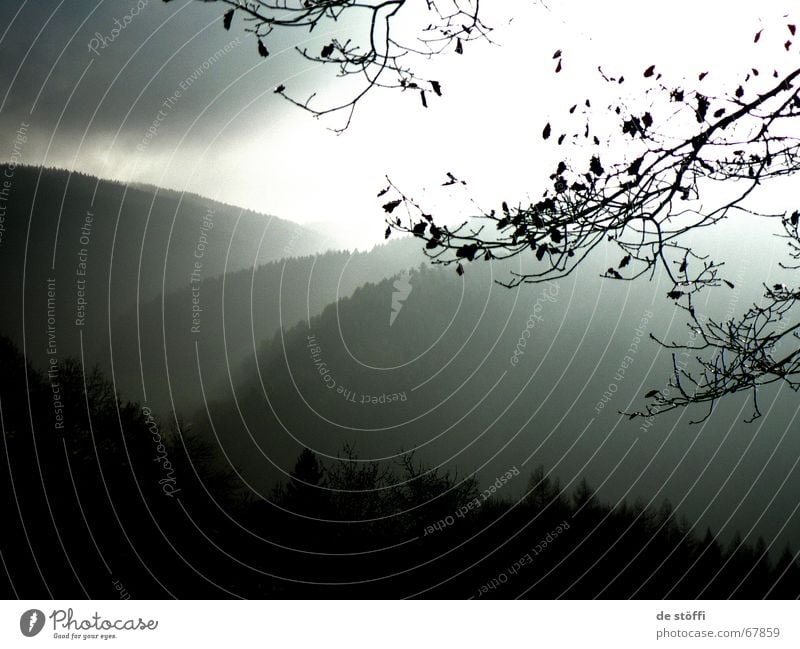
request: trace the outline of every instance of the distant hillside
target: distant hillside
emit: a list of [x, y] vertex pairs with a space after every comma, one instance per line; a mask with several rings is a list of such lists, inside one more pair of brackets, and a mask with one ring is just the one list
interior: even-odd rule
[[193, 271], [200, 280], [284, 258], [314, 254], [334, 247], [327, 238], [299, 225], [197, 196], [142, 186], [129, 186], [63, 170], [0, 165], [0, 178], [10, 178], [4, 196], [4, 230], [0, 245], [0, 269], [4, 282], [0, 330], [18, 339], [21, 331], [22, 289], [25, 285], [26, 317], [41, 322], [45, 316], [48, 278], [57, 278], [55, 294], [61, 336], [73, 333], [73, 322], [79, 317], [78, 298], [84, 298], [84, 314], [94, 322], [104, 322], [109, 313], [114, 318], [162, 293], [189, 286]]
[[[231, 386], [241, 382], [245, 367], [253, 363], [255, 351], [265, 339], [271, 339], [280, 327], [289, 328], [318, 314], [328, 305], [348, 296], [365, 283], [382, 280], [419, 264], [422, 258], [416, 242], [408, 239], [393, 242], [364, 253], [332, 251], [323, 254], [276, 261], [208, 279], [192, 287], [186, 287], [142, 303], [113, 320], [110, 328], [117, 387], [128, 397], [146, 401], [154, 411], [166, 413], [173, 409], [183, 413], [190, 413], [203, 406], [203, 398], [219, 399], [223, 394], [232, 399]], [[111, 361], [104, 336], [93, 342], [90, 354], [107, 366]], [[198, 360], [204, 381], [201, 386]], [[142, 369], [147, 380], [142, 386]]]
[[[252, 359], [223, 400], [206, 393], [210, 403], [189, 417], [197, 428], [219, 443], [250, 483], [265, 494], [305, 447], [334, 458], [346, 444], [354, 445], [362, 458], [389, 458], [414, 449], [420, 462], [476, 474], [487, 485], [511, 467], [550, 466], [557, 476], [586, 476], [608, 501], [640, 498], [646, 503], [668, 498], [680, 514], [727, 534], [735, 529], [749, 530], [753, 520], [761, 520], [752, 533], [770, 536], [797, 503], [782, 483], [800, 452], [800, 437], [786, 433], [795, 425], [796, 401], [773, 389], [762, 392], [762, 407], [770, 413], [770, 426], [747, 425], [747, 395], [732, 398], [701, 426], [688, 424], [704, 411], [676, 412], [649, 422], [620, 416], [618, 411], [642, 408], [646, 391], [666, 387], [672, 365], [671, 354], [649, 339], [650, 332], [670, 340], [685, 340], [689, 332], [679, 309], [657, 296], [666, 284], [654, 279], [651, 293], [631, 290], [631, 283], [602, 281], [596, 276], [609, 264], [601, 262], [557, 283], [509, 290], [492, 283], [492, 274], [504, 276], [501, 264], [472, 263], [463, 277], [447, 269], [423, 267], [412, 274], [368, 283], [307, 321], [285, 327], [259, 347], [257, 367]], [[793, 520], [778, 537], [778, 546], [800, 539], [800, 524]], [[720, 291], [718, 309], [724, 311], [735, 293]], [[392, 322], [396, 300], [401, 308]]]

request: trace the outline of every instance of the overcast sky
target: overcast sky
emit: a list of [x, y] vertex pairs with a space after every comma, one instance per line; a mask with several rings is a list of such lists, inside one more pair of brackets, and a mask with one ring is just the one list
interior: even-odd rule
[[[497, 46], [469, 43], [463, 56], [451, 54], [422, 68], [423, 76], [441, 80], [445, 94], [424, 110], [417, 95], [375, 92], [360, 105], [353, 126], [340, 137], [327, 130], [338, 122], [315, 120], [271, 92], [280, 82], [300, 94], [318, 88], [323, 98], [332, 91], [317, 70], [295, 55], [291, 46], [303, 38], [314, 48], [325, 43], [326, 34], [288, 33], [270, 38], [268, 59], [259, 58], [254, 40], [237, 20], [229, 33], [221, 27], [222, 5], [185, 0], [148, 0], [135, 17], [137, 0], [70, 1], [28, 0], [0, 4], [0, 122], [4, 148], [0, 159], [9, 159], [16, 130], [23, 121], [31, 124], [23, 161], [75, 169], [107, 178], [143, 182], [201, 193], [213, 198], [304, 223], [328, 221], [347, 230], [347, 238], [359, 246], [382, 238], [381, 202], [374, 197], [386, 174], [436, 206], [442, 198], [435, 190], [448, 170], [469, 181], [471, 194], [482, 202], [539, 195], [557, 152], [540, 138], [544, 122], [561, 120], [568, 106], [589, 96], [610, 103], [617, 88], [604, 87], [596, 68], [629, 78], [628, 93], [643, 87], [642, 70], [652, 63], [667, 78], [677, 80], [710, 69], [720, 85], [732, 83], [740, 72], [756, 64], [785, 70], [796, 61], [798, 49], [785, 53], [780, 46], [789, 35], [779, 4], [736, 3], [685, 1], [643, 5], [633, 1], [537, 3], [532, 0], [497, 1], [485, 19], [496, 27]], [[203, 71], [174, 105], [165, 110], [164, 103], [199, 66], [227, 43], [231, 52]], [[96, 42], [112, 35], [115, 19], [129, 24], [103, 49]], [[552, 53], [563, 49], [563, 72], [555, 75]], [[144, 137], [161, 109], [165, 113], [153, 138]], [[762, 48], [752, 46], [753, 34], [766, 25]]]

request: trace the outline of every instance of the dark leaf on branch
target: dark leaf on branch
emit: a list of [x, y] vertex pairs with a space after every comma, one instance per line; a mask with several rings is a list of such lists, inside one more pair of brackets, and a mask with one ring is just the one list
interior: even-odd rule
[[784, 48], [785, 48], [787, 52], [790, 48], [792, 43], [791, 40], [787, 40], [784, 44]]
[[442, 94], [441, 89], [441, 85], [438, 81], [432, 80], [428, 83], [430, 83], [432, 88], [434, 92], [437, 96], [441, 96]]
[[648, 128], [653, 125], [653, 120], [651, 114], [647, 111], [642, 117], [642, 123], [646, 126], [644, 127]]
[[448, 180], [441, 185], [444, 186], [448, 186], [453, 185], [459, 182], [463, 185], [467, 185], [465, 181], [459, 181], [451, 172], [447, 172], [447, 174]]
[[555, 59], [560, 58], [562, 55], [562, 50], [558, 49], [553, 55], [552, 58]]
[[417, 223], [413, 228], [413, 234], [416, 236], [420, 236], [424, 235], [428, 224], [424, 221]]
[[668, 298], [676, 300], [682, 297], [684, 294], [682, 291], [674, 290], [667, 293]]
[[563, 236], [559, 230], [554, 228], [548, 233], [552, 241], [557, 244], [563, 240]]
[[558, 145], [562, 145], [565, 139], [566, 135], [567, 134], [561, 134], [559, 137], [558, 141]]
[[741, 98], [743, 96], [744, 92], [744, 91], [741, 85], [736, 89], [735, 94], [735, 95], [737, 98]]
[[234, 9], [230, 9], [224, 14], [223, 21], [223, 26], [225, 30], [229, 30], [231, 26], [232, 19], [234, 14]]
[[700, 158], [698, 158], [698, 163], [705, 169], [710, 172], [714, 171], [713, 167], [704, 160]]
[[600, 160], [598, 156], [593, 156], [590, 165], [590, 169], [593, 174], [597, 176], [602, 176], [604, 172], [604, 169], [601, 164]]
[[717, 110], [713, 113], [714, 118], [719, 118], [723, 116], [725, 114], [726, 110], [725, 108], [721, 108]]
[[636, 159], [627, 169], [627, 173], [631, 175], [639, 175], [640, 168], [643, 161], [643, 156]]
[[608, 268], [606, 272], [606, 275], [615, 279], [622, 279], [621, 275], [618, 271], [613, 268]]
[[509, 214], [510, 210], [509, 211], [509, 207], [506, 201], [503, 201], [502, 205], [502, 209], [505, 214]]
[[387, 239], [390, 237], [391, 233], [391, 227], [387, 226], [385, 233], [385, 239]]
[[401, 198], [387, 203], [383, 205], [383, 208], [386, 213], [392, 213], [402, 202]]
[[555, 69], [555, 73], [560, 73], [560, 72], [562, 69], [562, 62], [560, 58], [557, 63], [557, 65]]
[[459, 263], [456, 267], [456, 271], [459, 276], [461, 276], [464, 274], [464, 270], [463, 266]]
[[638, 118], [632, 117], [629, 119], [624, 121], [622, 129], [623, 134], [628, 134], [634, 137], [636, 133], [640, 131], [639, 121]]
[[628, 266], [631, 260], [631, 255], [625, 255], [620, 262], [618, 267], [621, 268]]
[[566, 171], [567, 167], [566, 163], [564, 161], [560, 161], [557, 167], [556, 173], [560, 175]]
[[683, 90], [679, 89], [676, 89], [672, 91], [671, 96], [672, 100], [678, 102], [682, 102], [684, 99], [684, 94]]
[[284, 84], [280, 84], [274, 89], [274, 93], [279, 94], [283, 93], [286, 89], [285, 85]]
[[708, 72], [703, 72], [699, 74], [698, 79], [700, 81], [701, 81], [707, 76]]
[[758, 43], [760, 39], [763, 29], [761, 30], [759, 30], [755, 35], [754, 39], [754, 43]]
[[438, 240], [434, 239], [430, 239], [426, 244], [426, 248], [430, 250], [436, 248], [439, 244]]
[[542, 138], [546, 140], [550, 137], [551, 133], [551, 126], [549, 122], [548, 122], [544, 128], [542, 132]]
[[702, 123], [706, 117], [707, 111], [709, 107], [709, 102], [708, 98], [703, 95], [698, 93], [697, 96], [697, 100], [696, 117], [698, 123]]
[[421, 89], [420, 94], [421, 100], [423, 107], [427, 108], [428, 106], [425, 91]]
[[800, 220], [800, 212], [796, 211], [794, 211], [790, 217], [790, 221], [792, 226], [796, 226], [797, 225], [799, 220]]
[[788, 24], [787, 27], [789, 30], [792, 36], [794, 36], [796, 32], [796, 26], [793, 24]]
[[644, 72], [644, 77], [647, 78], [651, 77], [654, 73], [655, 65], [650, 65]]
[[387, 193], [388, 193], [389, 189], [389, 187], [386, 187], [377, 194], [377, 197], [381, 197]]
[[650, 391], [645, 394], [645, 398], [652, 398], [660, 394], [660, 391], [655, 389]]
[[334, 46], [332, 43], [324, 46], [321, 52], [321, 57], [323, 58], [327, 58], [331, 56], [334, 52]]
[[729, 288], [734, 289], [735, 287], [735, 285], [733, 283], [726, 279], [723, 280], [723, 281]]
[[538, 261], [542, 261], [547, 251], [547, 248], [545, 244], [541, 244], [538, 248], [536, 252], [536, 257]]
[[269, 54], [268, 50], [264, 44], [261, 39], [258, 39], [258, 52], [261, 57], [266, 58]]
[[463, 46], [462, 42], [460, 38], [458, 38], [457, 41], [455, 51], [458, 54], [463, 54]]
[[469, 261], [473, 261], [480, 247], [476, 244], [468, 244], [458, 248], [455, 255], [459, 258], [465, 258], [469, 260]]
[[569, 113], [572, 114], [574, 113], [577, 107], [577, 103], [576, 105], [574, 105], [569, 109]]

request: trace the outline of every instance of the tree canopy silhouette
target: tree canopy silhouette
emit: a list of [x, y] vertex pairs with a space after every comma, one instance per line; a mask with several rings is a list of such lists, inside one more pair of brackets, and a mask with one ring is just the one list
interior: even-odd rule
[[[588, 154], [566, 156], [556, 164], [539, 201], [515, 205], [503, 200], [498, 208], [480, 210], [452, 226], [425, 211], [424, 206], [390, 182], [383, 191], [388, 237], [394, 230], [423, 239], [425, 253], [437, 264], [452, 264], [461, 275], [469, 262], [527, 256], [530, 269], [500, 282], [509, 287], [567, 277], [595, 252], [617, 248], [620, 260], [602, 274], [607, 280], [630, 281], [662, 272], [670, 284], [664, 296], [685, 311], [694, 342], [678, 343], [655, 339], [669, 350], [688, 352], [694, 361], [680, 364], [673, 352], [674, 369], [666, 389], [649, 391], [646, 409], [629, 413], [630, 417], [655, 415], [696, 403], [707, 404], [706, 419], [719, 399], [736, 392], [751, 391], [753, 400], [753, 418], [760, 416], [758, 388], [780, 381], [795, 391], [800, 387], [800, 349], [795, 308], [800, 288], [780, 284], [764, 285], [763, 298], [739, 317], [721, 321], [699, 311], [699, 295], [710, 288], [735, 286], [723, 273], [722, 264], [695, 248], [688, 235], [700, 229], [715, 226], [736, 212], [778, 221], [788, 248], [783, 270], [800, 269], [800, 213], [793, 204], [776, 213], [757, 205], [768, 183], [800, 172], [800, 141], [788, 127], [800, 113], [800, 100], [796, 86], [800, 68], [781, 73], [777, 68], [763, 74], [756, 68], [745, 69], [737, 85], [714, 95], [703, 87], [708, 72], [700, 72], [693, 87], [667, 82], [652, 64], [639, 72], [649, 85], [644, 96], [630, 103], [622, 99], [608, 106], [606, 117], [592, 112], [590, 98], [570, 108], [563, 124], [544, 124], [541, 139], [580, 142]], [[612, 77], [597, 69], [607, 83], [620, 87], [625, 77]], [[612, 123], [609, 133], [594, 133], [596, 122]], [[792, 40], [785, 40], [780, 49], [792, 51]], [[785, 26], [793, 36], [796, 28], [791, 22]], [[454, 176], [449, 173], [444, 185], [453, 184]]]

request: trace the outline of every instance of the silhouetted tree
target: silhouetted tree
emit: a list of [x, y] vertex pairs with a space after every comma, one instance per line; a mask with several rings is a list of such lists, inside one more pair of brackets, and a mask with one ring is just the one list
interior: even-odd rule
[[[659, 510], [602, 503], [585, 479], [566, 494], [538, 468], [530, 478], [531, 493], [520, 500], [484, 496], [474, 478], [420, 465], [407, 453], [400, 462], [361, 461], [349, 446], [337, 460], [323, 462], [308, 448], [300, 454], [287, 484], [274, 488], [271, 503], [239, 499], [240, 485], [214, 449], [191, 434], [191, 424], [178, 419], [173, 428], [146, 416], [140, 406], [120, 400], [104, 376], [71, 360], [57, 364], [65, 427], [54, 427], [53, 379], [26, 365], [13, 344], [0, 336], [0, 421], [2, 425], [0, 562], [6, 596], [31, 598], [115, 596], [115, 582], [135, 597], [212, 597], [244, 595], [263, 597], [470, 596], [503, 572], [509, 580], [483, 597], [797, 597], [797, 557], [787, 548], [773, 566], [763, 539], [751, 547], [737, 534], [724, 554], [710, 531], [698, 542], [688, 524], [678, 523], [668, 502]], [[170, 497], [163, 492], [164, 465], [153, 457], [167, 455], [182, 491]], [[532, 551], [536, 557], [524, 566], [518, 560]], [[153, 444], [157, 426], [163, 449]]]
[[[719, 399], [736, 392], [751, 391], [754, 400], [753, 417], [759, 416], [758, 387], [779, 381], [796, 391], [800, 388], [800, 351], [796, 304], [800, 296], [798, 286], [765, 286], [763, 299], [739, 318], [719, 321], [699, 312], [699, 295], [707, 289], [734, 284], [720, 273], [722, 265], [695, 249], [687, 236], [698, 229], [716, 226], [735, 211], [780, 221], [789, 252], [783, 268], [800, 269], [800, 212], [792, 205], [774, 214], [753, 203], [771, 182], [800, 171], [800, 140], [784, 127], [800, 114], [800, 97], [796, 88], [800, 68], [761, 74], [754, 68], [742, 71], [740, 82], [717, 96], [703, 89], [706, 72], [700, 74], [694, 88], [664, 80], [651, 64], [638, 72], [651, 84], [644, 97], [630, 106], [622, 99], [607, 107], [618, 131], [594, 134], [590, 100], [571, 108], [564, 124], [547, 122], [542, 131], [543, 140], [582, 142], [591, 150], [584, 156], [564, 157], [555, 166], [540, 200], [515, 206], [503, 200], [499, 208], [480, 210], [455, 227], [444, 223], [391, 182], [383, 191], [389, 234], [393, 231], [411, 234], [425, 241], [425, 252], [436, 264], [453, 264], [460, 275], [468, 262], [529, 256], [532, 270], [513, 274], [502, 284], [513, 286], [567, 277], [595, 252], [609, 253], [609, 246], [618, 250], [618, 263], [605, 271], [604, 278], [629, 282], [661, 271], [670, 283], [665, 296], [685, 311], [696, 342], [684, 343], [658, 342], [673, 350], [687, 350], [694, 358], [688, 363], [675, 362], [669, 390], [652, 390], [646, 395], [651, 401], [643, 411], [630, 412], [631, 416], [654, 415], [699, 402], [708, 405], [708, 413]], [[605, 81], [617, 87], [625, 77], [609, 77], [599, 68]], [[781, 38], [781, 49], [791, 52], [794, 44]], [[458, 180], [450, 173], [445, 186]]]

